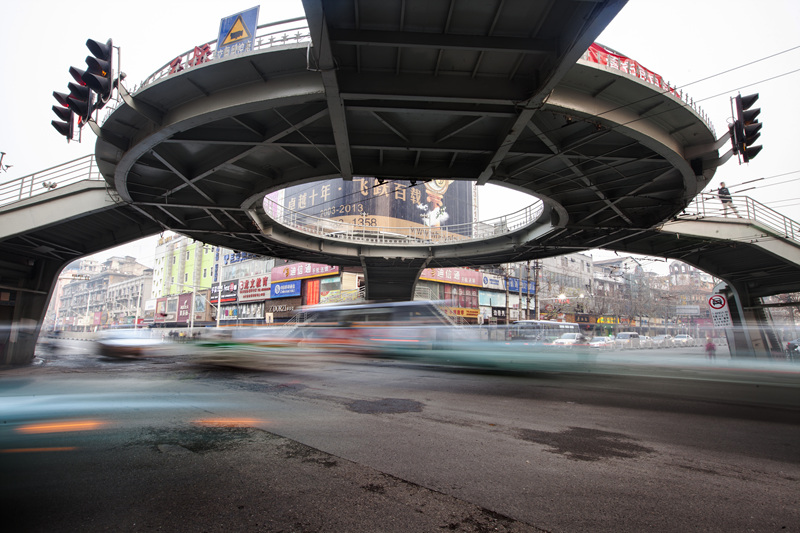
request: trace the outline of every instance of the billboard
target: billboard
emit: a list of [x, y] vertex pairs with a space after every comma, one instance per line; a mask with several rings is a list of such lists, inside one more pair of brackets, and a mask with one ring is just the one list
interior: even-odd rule
[[[448, 230], [469, 237], [477, 208], [474, 201], [475, 185], [472, 181], [442, 180], [413, 181], [405, 180], [381, 180], [370, 177], [354, 177], [352, 181], [337, 179], [290, 187], [282, 191], [282, 195], [269, 195], [271, 200], [280, 202], [287, 210], [326, 219], [369, 228], [408, 228], [411, 236], [415, 230], [422, 237], [434, 228], [464, 224], [462, 228]], [[274, 205], [266, 201], [264, 207], [270, 215], [274, 215]]]

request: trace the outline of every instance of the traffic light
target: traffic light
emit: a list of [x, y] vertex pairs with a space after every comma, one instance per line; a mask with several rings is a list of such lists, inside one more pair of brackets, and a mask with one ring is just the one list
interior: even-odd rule
[[70, 92], [67, 99], [68, 106], [75, 114], [78, 118], [81, 126], [89, 119], [93, 111], [92, 98], [92, 93], [89, 87], [83, 82], [82, 77], [85, 72], [74, 67], [70, 67], [69, 72], [76, 81], [75, 83], [70, 82], [67, 86]]
[[82, 74], [82, 80], [98, 97], [96, 104], [96, 108], [101, 108], [110, 99], [113, 87], [112, 74], [112, 60], [113, 44], [111, 38], [104, 44], [88, 38], [86, 45], [89, 49], [92, 55], [86, 57], [87, 70]]
[[759, 93], [749, 95], [745, 96], [737, 95], [734, 100], [735, 114], [734, 122], [730, 127], [734, 153], [739, 154], [742, 161], [746, 163], [757, 155], [762, 149], [762, 145], [754, 146], [752, 145], [760, 136], [760, 130], [763, 124], [758, 121], [756, 117], [760, 114], [760, 108], [752, 108], [753, 104], [758, 100]]
[[60, 120], [53, 120], [51, 123], [55, 129], [69, 141], [73, 136], [74, 123], [73, 118], [74, 112], [69, 108], [68, 101], [68, 95], [57, 92], [53, 92], [53, 95], [60, 105], [51, 107]]

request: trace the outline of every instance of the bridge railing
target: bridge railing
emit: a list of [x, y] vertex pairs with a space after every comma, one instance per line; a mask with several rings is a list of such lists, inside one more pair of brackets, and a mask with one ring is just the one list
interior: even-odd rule
[[410, 222], [402, 226], [377, 226], [378, 217], [362, 213], [349, 215], [335, 219], [318, 217], [289, 209], [266, 197], [264, 207], [268, 217], [282, 225], [311, 236], [350, 242], [378, 245], [405, 245], [409, 246], [454, 244], [490, 238], [515, 232], [535, 222], [543, 213], [543, 203], [539, 201], [511, 214], [483, 221], [437, 226]]
[[[274, 48], [278, 49], [287, 45], [294, 45], [301, 42], [311, 42], [310, 33], [305, 17], [299, 17], [281, 21], [268, 23], [257, 27], [253, 45], [253, 51], [257, 51]], [[162, 78], [188, 69], [194, 66], [213, 61], [216, 53], [215, 46], [217, 39], [201, 44], [177, 56], [152, 74], [133, 90], [132, 93]]]
[[732, 196], [732, 203], [726, 205], [721, 202], [718, 195], [714, 194], [702, 193], [695, 198], [678, 218], [715, 217], [735, 218], [739, 217], [757, 222], [775, 231], [785, 238], [800, 242], [800, 223], [795, 221], [760, 203], [746, 196]]
[[94, 155], [90, 154], [86, 156], [7, 182], [0, 184], [0, 206], [6, 205], [51, 191], [56, 188], [86, 180], [104, 180], [97, 166]]

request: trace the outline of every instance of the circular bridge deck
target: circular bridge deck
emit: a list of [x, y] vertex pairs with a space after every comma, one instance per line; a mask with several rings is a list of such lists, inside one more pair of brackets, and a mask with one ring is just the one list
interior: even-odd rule
[[[496, 8], [477, 1], [456, 4], [436, 0], [413, 6], [399, 16], [373, 4], [358, 11], [352, 2], [306, 2], [309, 42], [298, 31], [296, 41], [271, 39], [271, 45], [239, 58], [214, 60], [154, 79], [135, 92], [105, 119], [96, 149], [100, 169], [125, 202], [135, 205], [142, 215], [198, 240], [261, 254], [349, 266], [395, 268], [392, 273], [429, 266], [464, 266], [516, 261], [577, 249], [607, 246], [632, 233], [650, 230], [678, 213], [711, 179], [717, 158], [714, 134], [702, 116], [685, 102], [633, 75], [581, 59], [590, 44], [621, 7], [620, 2], [547, 2], [512, 0]], [[261, 203], [265, 194], [288, 186], [353, 175], [406, 180], [449, 179], [493, 183], [540, 198], [542, 210], [515, 231], [443, 243], [372, 241], [366, 238], [333, 238], [267, 216]]]

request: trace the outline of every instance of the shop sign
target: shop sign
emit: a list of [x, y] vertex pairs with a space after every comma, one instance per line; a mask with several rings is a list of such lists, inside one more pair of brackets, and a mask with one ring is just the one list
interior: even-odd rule
[[506, 317], [506, 308], [504, 307], [492, 307], [491, 312], [491, 316], [495, 318], [500, 318], [505, 319]]
[[270, 291], [270, 298], [272, 299], [292, 297], [301, 296], [301, 291], [302, 283], [299, 279], [294, 281], [291, 281], [279, 283], [272, 283]]
[[481, 273], [476, 271], [460, 268], [425, 268], [418, 279], [424, 280], [461, 285], [481, 287], [483, 282]]
[[245, 278], [239, 280], [238, 298], [238, 302], [261, 301], [270, 297], [270, 278], [268, 274], [262, 274], [262, 275]]
[[176, 322], [183, 323], [190, 323], [190, 312], [192, 300], [192, 293], [186, 293], [178, 296], [178, 304], [177, 317]]
[[211, 303], [217, 304], [219, 299], [219, 293], [221, 289], [221, 301], [223, 304], [228, 303], [233, 303], [237, 301], [238, 289], [238, 280], [229, 280], [221, 284], [212, 285], [211, 290]]
[[468, 318], [477, 318], [479, 315], [479, 309], [467, 308], [448, 308], [447, 313], [452, 315], [457, 316]]
[[273, 268], [270, 275], [271, 283], [273, 284], [284, 281], [305, 279], [319, 277], [334, 275], [339, 273], [339, 267], [313, 263], [294, 263]]

